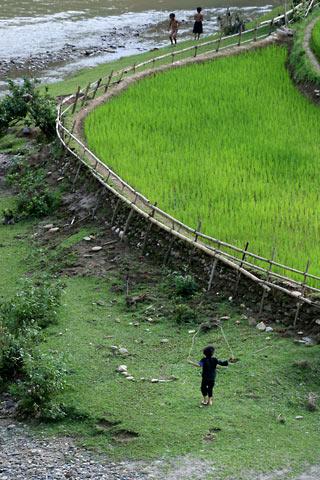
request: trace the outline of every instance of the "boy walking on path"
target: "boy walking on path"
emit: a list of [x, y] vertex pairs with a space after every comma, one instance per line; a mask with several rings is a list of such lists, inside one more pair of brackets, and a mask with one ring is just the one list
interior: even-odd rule
[[196, 41], [200, 39], [200, 36], [203, 32], [203, 18], [202, 9], [201, 7], [197, 7], [197, 12], [194, 17], [195, 23], [194, 21], [193, 33]]
[[213, 403], [213, 388], [215, 384], [216, 373], [216, 369], [217, 365], [224, 366], [228, 366], [228, 360], [223, 361], [219, 360], [215, 357], [213, 357], [214, 351], [215, 350], [213, 346], [209, 346], [203, 349], [204, 356], [198, 364], [190, 360], [188, 362], [194, 366], [202, 368], [202, 374], [201, 391], [203, 396], [202, 405], [207, 405], [211, 406]]
[[171, 43], [171, 45], [176, 44], [177, 44], [177, 35], [178, 31], [179, 23], [176, 19], [174, 13], [170, 13], [169, 18], [170, 19], [169, 26], [170, 35], [169, 36]]

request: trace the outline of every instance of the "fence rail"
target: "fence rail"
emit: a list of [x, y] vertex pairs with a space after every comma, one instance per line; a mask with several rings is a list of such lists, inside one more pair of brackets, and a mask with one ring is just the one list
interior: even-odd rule
[[[114, 85], [121, 83], [125, 76], [130, 73], [134, 74], [140, 69], [150, 66], [155, 70], [155, 64], [169, 59], [174, 64], [177, 57], [187, 53], [193, 53], [194, 58], [199, 54], [199, 50], [210, 47], [206, 54], [241, 45], [245, 43], [254, 42], [260, 38], [265, 38], [271, 34], [277, 23], [287, 21], [303, 4], [301, 3], [294, 8], [272, 20], [263, 22], [248, 31], [226, 37], [220, 37], [152, 58], [140, 63], [110, 74], [91, 83], [82, 91], [79, 87], [76, 93], [64, 99], [59, 105], [56, 126], [57, 134], [64, 147], [83, 164], [87, 166], [95, 177], [116, 196], [130, 207], [130, 212], [135, 211], [155, 225], [170, 233], [174, 237], [182, 240], [211, 256], [214, 260], [210, 276], [209, 287], [211, 287], [216, 262], [219, 261], [263, 287], [264, 291], [262, 302], [263, 303], [266, 291], [272, 289], [284, 293], [290, 297], [297, 299], [299, 309], [303, 303], [311, 305], [320, 306], [313, 296], [320, 293], [320, 276], [309, 273], [309, 259], [304, 271], [283, 264], [274, 260], [274, 252], [269, 259], [248, 251], [248, 243], [244, 249], [205, 234], [200, 231], [200, 225], [194, 229], [181, 222], [151, 203], [147, 198], [135, 190], [104, 163], [79, 140], [74, 133], [75, 121], [70, 130], [64, 125], [79, 109], [80, 102], [80, 110], [101, 91], [105, 93]], [[294, 274], [295, 278], [291, 278], [289, 274]], [[227, 45], [221, 46], [224, 41]], [[314, 285], [308, 284], [311, 280]], [[283, 270], [284, 274], [278, 273]]]

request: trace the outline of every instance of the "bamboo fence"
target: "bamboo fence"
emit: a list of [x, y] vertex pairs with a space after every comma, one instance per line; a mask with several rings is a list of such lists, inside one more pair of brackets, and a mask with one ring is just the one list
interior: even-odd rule
[[82, 91], [79, 87], [76, 93], [64, 99], [58, 107], [56, 126], [57, 135], [65, 149], [80, 162], [74, 182], [78, 177], [81, 165], [85, 165], [99, 182], [118, 198], [113, 215], [112, 224], [115, 220], [121, 201], [131, 208], [123, 232], [125, 236], [134, 211], [150, 222], [143, 244], [145, 250], [147, 237], [153, 225], [157, 226], [170, 234], [172, 239], [166, 256], [170, 255], [171, 248], [175, 238], [182, 240], [191, 247], [203, 252], [212, 258], [212, 266], [210, 272], [208, 284], [208, 291], [212, 285], [218, 261], [236, 271], [236, 291], [238, 287], [241, 275], [256, 283], [263, 288], [260, 310], [262, 309], [266, 294], [272, 290], [286, 295], [297, 302], [297, 316], [302, 305], [307, 304], [320, 308], [320, 303], [316, 301], [320, 293], [320, 277], [308, 272], [310, 261], [307, 261], [305, 270], [300, 270], [283, 264], [274, 260], [274, 249], [271, 258], [265, 258], [248, 250], [248, 241], [244, 249], [202, 233], [200, 225], [194, 229], [184, 224], [154, 205], [145, 197], [134, 189], [114, 172], [93, 153], [87, 147], [74, 133], [75, 121], [70, 131], [65, 124], [77, 111], [77, 107], [82, 108], [100, 92], [104, 94], [114, 85], [119, 84], [127, 74], [134, 74], [140, 69], [150, 66], [154, 68], [157, 63], [162, 62], [174, 63], [179, 56], [186, 54], [196, 57], [201, 49], [206, 48], [206, 54], [220, 51], [224, 49], [238, 46], [264, 38], [268, 37], [279, 24], [290, 22], [295, 12], [304, 4], [300, 3], [296, 7], [269, 21], [264, 21], [250, 30], [226, 37], [221, 36], [209, 41], [161, 55], [140, 63], [110, 74], [90, 84]]

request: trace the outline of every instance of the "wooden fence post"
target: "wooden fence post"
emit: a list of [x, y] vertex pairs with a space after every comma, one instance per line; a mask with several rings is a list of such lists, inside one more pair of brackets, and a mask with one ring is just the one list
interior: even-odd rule
[[76, 174], [73, 181], [73, 190], [74, 192], [74, 188], [79, 176], [82, 165], [82, 162], [80, 161], [78, 168], [76, 172]]
[[170, 240], [169, 246], [165, 256], [164, 259], [163, 266], [167, 265], [171, 252], [172, 248], [175, 238], [173, 235]]
[[196, 243], [198, 239], [200, 231], [201, 231], [201, 227], [202, 223], [199, 219], [198, 224], [197, 230], [196, 228], [194, 231], [195, 237], [194, 242]]
[[113, 69], [109, 75], [105, 88], [104, 93], [107, 93], [107, 91], [110, 85], [113, 73]]
[[217, 46], [216, 51], [217, 52], [218, 52], [220, 47], [222, 36], [222, 31], [219, 37]]
[[[308, 259], [306, 266], [306, 268], [304, 274], [304, 278], [302, 286], [301, 296], [303, 297], [304, 295], [307, 283], [307, 274], [309, 269], [310, 263], [310, 259]], [[297, 305], [297, 309], [295, 315], [294, 322], [293, 326], [296, 327], [297, 321], [298, 321], [299, 313], [303, 303], [302, 302], [298, 300]]]
[[72, 138], [71, 135], [73, 134], [76, 122], [76, 120], [74, 120], [70, 133], [69, 137], [66, 143], [66, 144], [68, 147], [70, 143]]
[[[245, 260], [247, 249], [248, 251], [249, 242], [246, 242], [243, 254], [242, 255], [241, 261], [239, 266], [240, 266], [241, 269], [243, 265], [243, 263]], [[237, 277], [235, 289], [235, 295], [236, 295], [238, 290], [241, 274], [241, 273], [239, 270], [237, 273]]]
[[216, 259], [215, 257], [214, 260], [213, 259], [211, 270], [208, 284], [207, 291], [210, 291], [212, 286], [214, 276], [218, 261], [217, 257]]
[[175, 53], [173, 53], [171, 54], [172, 58], [172, 63], [174, 63], [174, 59]]
[[[272, 252], [271, 259], [269, 260], [269, 264], [266, 280], [268, 282], [270, 278], [272, 268], [275, 255], [275, 247], [273, 247]], [[266, 295], [267, 295], [267, 291], [264, 287], [260, 304], [259, 311], [259, 315], [263, 314], [262, 313], [263, 308]]]
[[118, 79], [117, 83], [120, 84], [125, 73], [124, 69], [123, 71], [122, 69], [119, 80]]
[[126, 234], [128, 230], [130, 222], [131, 222], [132, 217], [134, 213], [134, 212], [133, 208], [130, 208], [130, 211], [127, 218], [126, 223], [124, 227], [123, 234], [121, 238], [121, 241], [123, 241]]
[[195, 47], [194, 46], [195, 50], [194, 57], [198, 56], [197, 55], [198, 46], [196, 44]]
[[72, 112], [72, 114], [74, 114], [77, 106], [77, 104], [79, 97], [81, 89], [81, 88], [79, 85], [75, 96], [75, 101], [73, 105]]
[[92, 99], [94, 99], [96, 95], [97, 91], [99, 88], [102, 81], [102, 78], [100, 78], [97, 83], [93, 93]]
[[255, 24], [254, 33], [253, 41], [256, 42], [257, 40], [257, 24]]
[[[147, 242], [147, 240], [149, 235], [151, 231], [153, 224], [150, 220], [145, 234], [143, 243], [142, 248], [142, 254], [143, 256], [146, 248]], [[148, 218], [153, 218], [155, 214], [155, 210], [153, 208], [152, 211]], [[157, 202], [155, 202], [154, 207], [158, 206], [157, 205]]]
[[111, 226], [115, 225], [114, 224], [115, 219], [119, 209], [121, 202], [121, 201], [120, 197], [117, 201], [117, 202], [114, 209], [111, 221]]
[[153, 58], [152, 61], [152, 67], [154, 70], [155, 66], [155, 58]]
[[240, 25], [239, 35], [238, 46], [242, 45], [241, 44], [242, 31], [242, 27]]
[[271, 21], [270, 20], [269, 31], [269, 37], [271, 35], [274, 21], [273, 17]]
[[88, 94], [90, 87], [90, 82], [89, 82], [86, 88], [82, 102], [81, 106], [83, 107], [85, 103], [87, 100]]

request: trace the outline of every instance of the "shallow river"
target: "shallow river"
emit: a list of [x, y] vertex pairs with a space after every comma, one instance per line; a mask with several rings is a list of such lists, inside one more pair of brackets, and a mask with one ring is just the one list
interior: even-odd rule
[[[161, 46], [168, 42], [167, 33], [167, 19], [170, 11], [176, 12], [177, 18], [183, 22], [179, 34], [182, 39], [191, 35], [195, 2], [190, 0], [30, 0], [0, 0], [0, 90], [6, 77], [16, 78], [26, 73], [43, 78], [47, 81], [54, 81], [79, 68], [112, 60], [123, 56]], [[200, 3], [205, 10], [205, 35], [217, 31], [217, 15], [225, 11], [226, 3], [220, 0], [205, 0]], [[252, 18], [271, 9], [273, 4], [277, 4], [278, 0], [266, 3], [266, 0], [232, 0], [230, 7], [244, 9], [247, 17]]]

